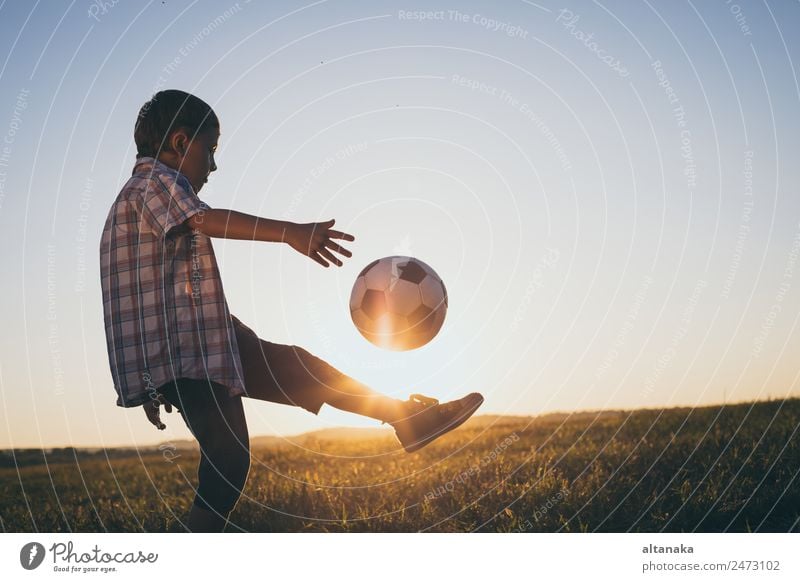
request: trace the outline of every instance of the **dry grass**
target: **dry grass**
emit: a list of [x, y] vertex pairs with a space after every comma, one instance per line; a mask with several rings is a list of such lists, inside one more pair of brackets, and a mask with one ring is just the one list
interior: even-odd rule
[[[360, 439], [308, 438], [303, 446], [254, 447], [249, 479], [243, 496], [235, 510], [229, 530], [260, 531], [437, 532], [584, 531], [800, 531], [800, 399], [720, 407], [628, 411], [568, 416], [478, 418], [411, 456], [399, 450], [391, 435], [379, 435]], [[180, 531], [196, 484], [197, 452], [181, 450], [178, 457], [168, 461], [160, 452], [113, 451], [114, 457], [63, 449], [45, 458], [41, 451], [15, 454], [16, 460], [28, 465], [17, 467], [9, 455], [0, 473], [0, 525], [5, 532]]]

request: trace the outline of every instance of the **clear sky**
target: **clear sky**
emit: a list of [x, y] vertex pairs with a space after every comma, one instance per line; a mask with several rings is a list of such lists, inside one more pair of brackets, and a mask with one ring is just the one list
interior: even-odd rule
[[[535, 414], [559, 410], [686, 406], [800, 395], [798, 380], [800, 281], [799, 123], [800, 3], [783, 1], [505, 2], [183, 2], [26, 2], [0, 2], [0, 231], [3, 265], [0, 364], [0, 447], [145, 445], [190, 435], [177, 415], [167, 416], [168, 430], [159, 433], [139, 410], [116, 407], [105, 342], [99, 276], [99, 237], [110, 205], [131, 172], [135, 154], [132, 132], [137, 109], [157, 90], [176, 87], [196, 94], [214, 107], [222, 122], [218, 169], [200, 195], [212, 206], [300, 222], [336, 219], [338, 228], [355, 235], [352, 260], [329, 270], [277, 244], [215, 240], [230, 310], [267, 340], [297, 344], [379, 390], [401, 399], [416, 391], [445, 400], [478, 390], [487, 398], [480, 413]], [[362, 339], [348, 317], [348, 296], [359, 270], [376, 258], [394, 254], [415, 255], [437, 270], [449, 290], [449, 313], [440, 334], [424, 348], [408, 352], [383, 351]], [[298, 408], [254, 401], [245, 403], [251, 434], [292, 434], [329, 426], [376, 426], [376, 422], [324, 407], [318, 418]]]

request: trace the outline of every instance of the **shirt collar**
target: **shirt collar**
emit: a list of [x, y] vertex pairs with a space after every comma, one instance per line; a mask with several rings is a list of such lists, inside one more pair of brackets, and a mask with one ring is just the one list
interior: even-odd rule
[[169, 177], [175, 183], [177, 183], [191, 192], [196, 194], [189, 180], [183, 173], [167, 165], [156, 158], [152, 157], [141, 157], [136, 160], [133, 170], [132, 175], [141, 174], [156, 174], [163, 177]]

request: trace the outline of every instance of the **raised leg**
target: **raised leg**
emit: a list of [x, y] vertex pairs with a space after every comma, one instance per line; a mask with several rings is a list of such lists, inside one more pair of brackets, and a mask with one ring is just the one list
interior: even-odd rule
[[316, 415], [324, 402], [339, 409], [387, 422], [402, 418], [405, 407], [405, 402], [384, 395], [350, 377], [299, 346], [277, 344], [260, 339], [251, 329], [234, 319], [248, 397], [279, 403], [303, 407]]

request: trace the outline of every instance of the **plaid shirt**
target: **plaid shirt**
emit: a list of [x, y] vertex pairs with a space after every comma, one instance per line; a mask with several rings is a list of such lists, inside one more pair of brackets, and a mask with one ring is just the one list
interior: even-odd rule
[[105, 327], [110, 365], [119, 407], [134, 407], [147, 402], [152, 392], [161, 385], [179, 378], [208, 379], [226, 386], [231, 396], [245, 394], [239, 351], [232, 317], [229, 312], [210, 238], [185, 224], [186, 220], [210, 207], [199, 199], [185, 176], [154, 158], [144, 157], [137, 160], [131, 177], [122, 189], [110, 210], [101, 238], [100, 257]]

